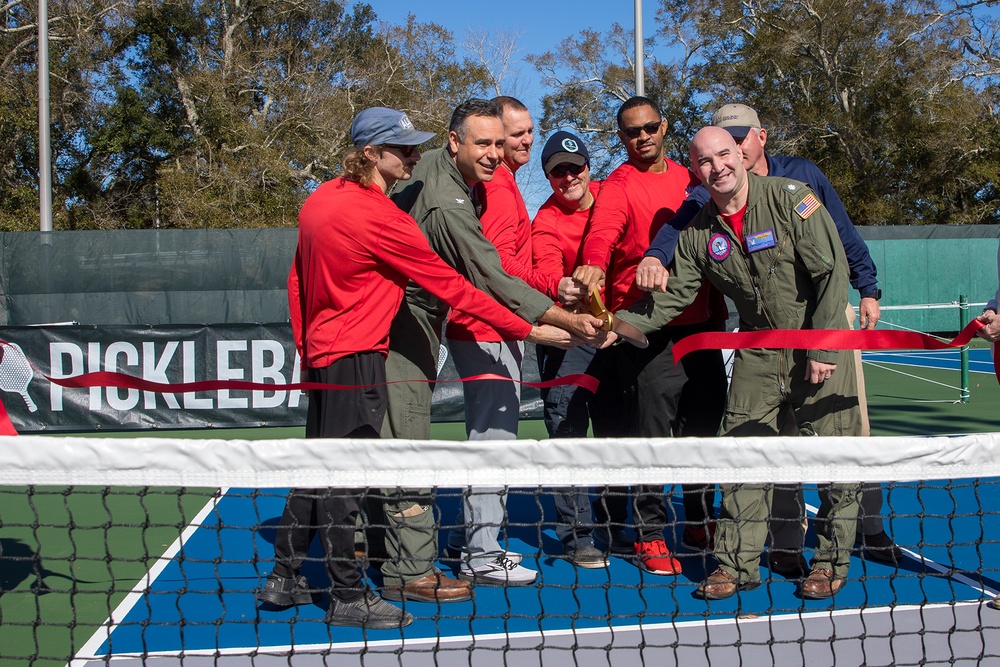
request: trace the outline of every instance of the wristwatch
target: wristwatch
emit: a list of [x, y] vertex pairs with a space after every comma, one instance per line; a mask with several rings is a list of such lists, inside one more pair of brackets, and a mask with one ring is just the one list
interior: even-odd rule
[[877, 287], [874, 291], [864, 295], [860, 298], [873, 298], [879, 302], [882, 298], [882, 290]]

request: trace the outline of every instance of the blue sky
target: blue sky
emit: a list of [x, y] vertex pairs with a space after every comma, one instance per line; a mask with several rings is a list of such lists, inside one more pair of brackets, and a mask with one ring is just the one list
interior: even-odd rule
[[[394, 24], [402, 24], [410, 12], [421, 22], [434, 22], [450, 30], [459, 45], [470, 29], [480, 31], [512, 31], [519, 34], [519, 51], [517, 55], [519, 89], [513, 92], [528, 106], [537, 122], [541, 114], [540, 101], [545, 92], [533, 67], [522, 59], [529, 54], [540, 54], [557, 46], [560, 41], [586, 28], [604, 32], [616, 21], [630, 30], [634, 25], [634, 2], [627, 0], [577, 0], [573, 2], [556, 2], [552, 0], [507, 0], [491, 5], [487, 3], [473, 5], [467, 0], [364, 0], [372, 7], [379, 19]], [[518, 172], [518, 179], [529, 211], [532, 215], [550, 193], [548, 184], [537, 165], [546, 136], [537, 132], [531, 168]], [[656, 28], [655, 13], [659, 3], [655, 0], [643, 0], [643, 31], [648, 38]], [[459, 55], [469, 55], [459, 48]]]
[[[410, 0], [364, 0], [373, 8], [379, 19], [395, 24], [402, 24], [410, 12], [421, 22], [434, 22], [450, 30], [459, 45], [469, 29], [481, 31], [493, 30], [519, 33], [520, 50], [517, 56], [524, 91], [517, 91], [529, 106], [536, 105], [544, 93], [532, 66], [522, 60], [527, 54], [539, 54], [555, 47], [564, 39], [587, 28], [604, 32], [615, 21], [630, 29], [634, 27], [634, 2], [627, 0], [577, 0], [573, 2], [557, 2], [553, 0], [504, 0], [495, 4], [494, 19], [490, 20], [489, 4], [483, 3], [472, 10], [468, 0], [425, 0], [421, 3]], [[659, 3], [655, 0], [643, 0], [643, 28], [647, 38], [655, 29], [655, 12]]]

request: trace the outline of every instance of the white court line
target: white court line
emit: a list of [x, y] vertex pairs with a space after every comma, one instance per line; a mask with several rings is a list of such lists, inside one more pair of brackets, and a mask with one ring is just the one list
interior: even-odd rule
[[[956, 572], [954, 567], [948, 567], [907, 548], [899, 547], [905, 555], [939, 573], [945, 575], [950, 579], [963, 584], [971, 588], [991, 597], [996, 597], [1000, 592], [989, 588], [983, 588], [975, 581], [960, 572]], [[818, 513], [818, 508], [805, 503], [805, 508], [807, 512], [814, 516]]]
[[[931, 384], [940, 386], [957, 391], [961, 391], [961, 387], [931, 380], [921, 376], [915, 375], [891, 368], [879, 363], [869, 361], [864, 363], [880, 369]], [[919, 368], [928, 368], [918, 364], [892, 364], [895, 365]], [[950, 401], [953, 399], [947, 399]]]
[[112, 633], [120, 621], [124, 619], [148, 591], [157, 578], [172, 561], [210, 513], [216, 509], [219, 500], [225, 495], [229, 488], [221, 488], [206, 504], [192, 520], [177, 539], [172, 543], [109, 616], [69, 663], [66, 667], [84, 667], [88, 661], [97, 657], [95, 653], [105, 641], [109, 641]]

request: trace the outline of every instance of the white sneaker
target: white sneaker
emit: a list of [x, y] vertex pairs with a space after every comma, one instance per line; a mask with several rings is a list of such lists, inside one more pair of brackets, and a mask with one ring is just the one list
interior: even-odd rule
[[493, 560], [475, 568], [470, 568], [466, 563], [462, 563], [458, 578], [478, 583], [515, 586], [528, 585], [536, 581], [537, 575], [536, 571], [522, 566], [507, 556], [501, 554]]
[[[450, 558], [455, 559], [460, 559], [463, 563], [468, 560], [469, 555], [465, 548], [459, 549], [449, 545], [445, 547], [445, 555]], [[516, 564], [520, 564], [523, 560], [523, 555], [516, 552], [508, 551], [501, 554], [506, 558], [512, 561]]]

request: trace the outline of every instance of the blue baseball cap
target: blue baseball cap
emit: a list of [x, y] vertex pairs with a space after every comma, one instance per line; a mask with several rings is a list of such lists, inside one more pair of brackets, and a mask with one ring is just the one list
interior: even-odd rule
[[585, 145], [582, 140], [572, 133], [564, 131], [558, 131], [547, 140], [541, 155], [543, 170], [547, 177], [552, 168], [562, 163], [568, 163], [576, 165], [589, 165], [589, 154]]
[[380, 107], [371, 107], [360, 112], [355, 118], [351, 126], [351, 140], [356, 147], [362, 147], [366, 145], [390, 145], [415, 146], [425, 142], [434, 137], [434, 133], [417, 131], [404, 112], [390, 108]]

